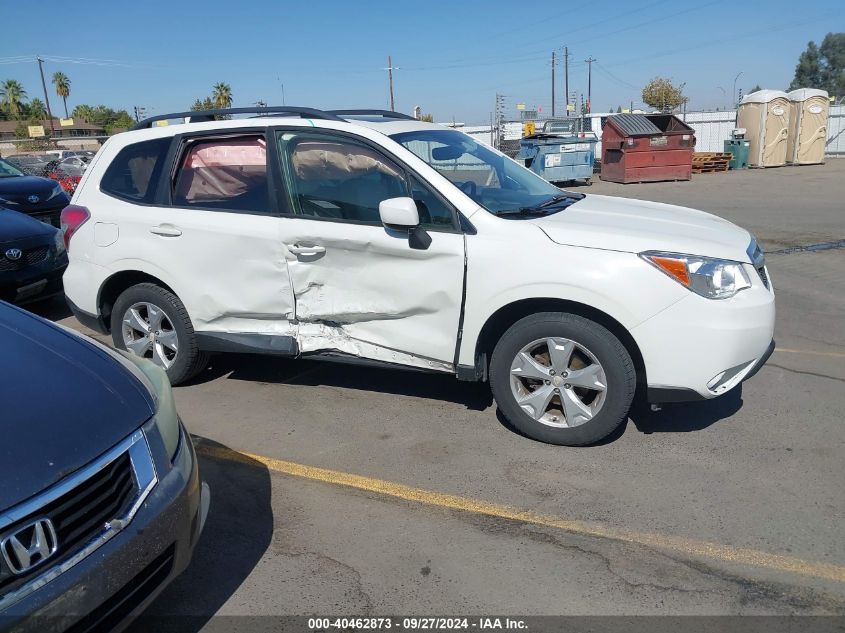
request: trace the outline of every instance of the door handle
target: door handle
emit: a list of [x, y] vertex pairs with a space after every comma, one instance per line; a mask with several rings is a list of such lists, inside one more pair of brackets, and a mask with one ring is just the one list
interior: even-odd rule
[[287, 247], [289, 251], [295, 255], [305, 255], [303, 256], [323, 254], [326, 250], [324, 246], [309, 244], [288, 244]]
[[151, 227], [149, 231], [153, 234], [168, 237], [177, 237], [182, 235], [182, 231], [177, 227], [171, 224], [160, 224], [160, 225]]

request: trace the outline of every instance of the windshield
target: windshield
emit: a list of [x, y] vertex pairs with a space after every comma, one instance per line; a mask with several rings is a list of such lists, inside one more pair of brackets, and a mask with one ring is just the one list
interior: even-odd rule
[[391, 137], [423, 160], [457, 186], [477, 203], [489, 211], [499, 215], [525, 213], [547, 214], [561, 210], [560, 205], [554, 204], [559, 200], [570, 204], [584, 196], [562, 191], [502, 154], [455, 130], [428, 129], [392, 135]]
[[4, 160], [0, 159], [0, 178], [22, 176], [26, 175], [24, 173]]

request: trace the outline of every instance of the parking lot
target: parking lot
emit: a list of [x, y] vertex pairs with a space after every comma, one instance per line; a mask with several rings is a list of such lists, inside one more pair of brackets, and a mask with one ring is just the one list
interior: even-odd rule
[[[525, 439], [501, 422], [488, 388], [442, 376], [244, 355], [216, 356], [210, 369], [175, 392], [182, 418], [197, 441], [203, 475], [212, 487], [212, 505], [207, 526], [191, 567], [152, 605], [151, 614], [195, 616], [190, 627], [199, 630], [211, 615], [328, 614], [342, 615], [437, 614], [845, 614], [845, 491], [845, 324], [845, 246], [815, 251], [792, 248], [845, 240], [845, 160], [829, 160], [827, 165], [698, 175], [690, 182], [621, 185], [599, 182], [580, 191], [655, 200], [707, 210], [752, 230], [769, 253], [768, 266], [777, 294], [776, 352], [755, 378], [718, 400], [666, 407], [655, 413], [640, 405], [623, 428], [598, 446], [565, 449]], [[70, 326], [82, 329], [58, 300], [35, 309]]]

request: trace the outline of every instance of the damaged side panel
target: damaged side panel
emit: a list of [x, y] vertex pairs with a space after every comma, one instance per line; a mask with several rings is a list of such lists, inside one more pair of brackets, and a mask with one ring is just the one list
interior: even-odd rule
[[288, 249], [286, 257], [295, 300], [296, 338], [301, 353], [338, 352], [375, 360], [444, 371], [452, 371], [461, 305], [464, 268], [464, 243], [462, 234], [432, 232], [433, 244], [426, 250], [410, 249], [407, 235], [378, 226], [288, 218], [283, 221], [284, 243], [291, 245], [316, 245], [326, 250], [316, 255], [296, 255]]

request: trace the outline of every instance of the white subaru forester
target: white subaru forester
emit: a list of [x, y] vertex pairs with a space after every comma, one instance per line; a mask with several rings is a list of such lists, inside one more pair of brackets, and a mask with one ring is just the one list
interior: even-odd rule
[[112, 335], [115, 346], [146, 357], [164, 367], [175, 385], [205, 369], [210, 353], [232, 351], [349, 361], [455, 374], [459, 380], [488, 380], [501, 412], [517, 429], [536, 439], [561, 445], [585, 445], [605, 437], [625, 419], [638, 386], [652, 403], [712, 398], [728, 391], [758, 370], [773, 349], [774, 297], [761, 250], [748, 232], [714, 215], [676, 206], [564, 191], [549, 184], [513, 160], [458, 131], [390, 112], [272, 108], [184, 113], [157, 117], [108, 140], [90, 165], [61, 221], [71, 261], [63, 280], [67, 299], [80, 322]]

